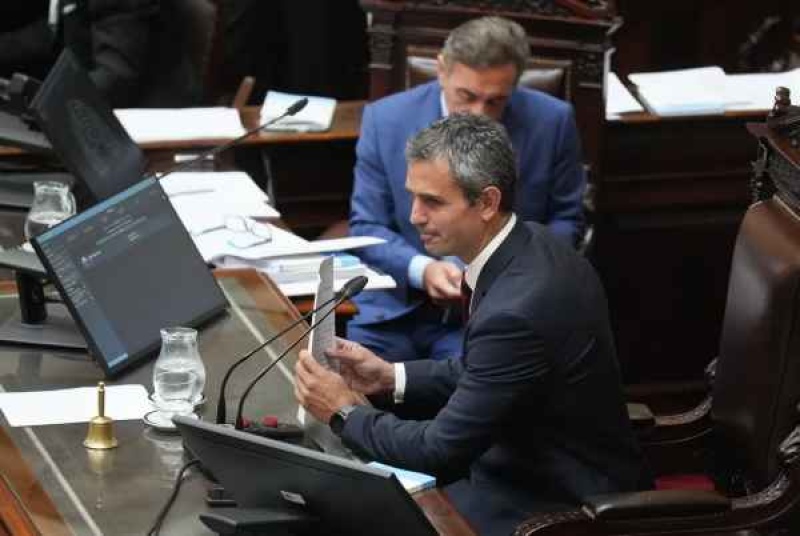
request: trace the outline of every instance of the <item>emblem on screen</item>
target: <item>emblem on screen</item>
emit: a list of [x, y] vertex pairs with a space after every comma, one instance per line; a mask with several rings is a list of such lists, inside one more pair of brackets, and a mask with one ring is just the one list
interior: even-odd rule
[[73, 138], [86, 155], [85, 162], [94, 168], [95, 172], [99, 174], [109, 173], [112, 164], [122, 156], [122, 148], [106, 123], [92, 108], [80, 99], [70, 99], [67, 103], [67, 109], [70, 120], [75, 127], [74, 131], [81, 134]]

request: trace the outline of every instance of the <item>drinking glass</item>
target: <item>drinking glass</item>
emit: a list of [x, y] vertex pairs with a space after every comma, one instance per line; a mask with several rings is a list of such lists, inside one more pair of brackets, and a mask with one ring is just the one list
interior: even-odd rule
[[76, 206], [74, 197], [66, 184], [55, 181], [34, 181], [34, 199], [24, 225], [24, 231], [27, 241], [75, 214]]

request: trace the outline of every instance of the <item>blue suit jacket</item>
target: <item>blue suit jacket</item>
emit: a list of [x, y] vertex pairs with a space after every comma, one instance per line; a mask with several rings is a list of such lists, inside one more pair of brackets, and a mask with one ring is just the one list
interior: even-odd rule
[[[362, 249], [357, 253], [364, 261], [391, 275], [398, 283], [396, 290], [363, 292], [355, 301], [360, 309], [356, 322], [367, 324], [391, 319], [407, 313], [422, 302], [424, 295], [409, 287], [407, 275], [410, 261], [416, 254], [426, 254], [417, 231], [410, 223], [411, 197], [405, 189], [406, 172], [405, 147], [409, 138], [442, 116], [439, 83], [432, 82], [372, 103], [365, 108], [357, 150], [354, 187], [351, 203], [350, 230], [352, 235], [378, 236], [387, 240], [386, 244]], [[522, 219], [546, 224], [554, 233], [574, 243], [582, 219], [581, 200], [585, 181], [578, 135], [571, 106], [546, 94], [518, 88], [512, 95], [502, 120], [508, 131], [517, 155], [520, 180], [517, 189], [515, 211]]]
[[[388, 412], [362, 405], [348, 416], [342, 436], [348, 446], [389, 464], [437, 475], [441, 483], [455, 481], [447, 490], [455, 504], [481, 534], [507, 534], [532, 512], [573, 507], [588, 495], [638, 489], [650, 484], [627, 418], [603, 290], [589, 263], [538, 225], [518, 223], [481, 272], [473, 296], [472, 315], [466, 327], [464, 358], [442, 361], [420, 360], [406, 363], [407, 381], [405, 403]], [[408, 419], [397, 417], [400, 410]]]

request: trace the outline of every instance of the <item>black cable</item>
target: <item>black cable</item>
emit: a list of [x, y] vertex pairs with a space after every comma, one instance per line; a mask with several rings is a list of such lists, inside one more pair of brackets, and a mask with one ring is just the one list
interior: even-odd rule
[[157, 516], [153, 525], [147, 533], [147, 536], [156, 536], [160, 533], [161, 527], [167, 514], [172, 506], [177, 496], [183, 481], [184, 473], [191, 467], [200, 463], [200, 459], [193, 459], [183, 465], [179, 471], [174, 484], [173, 489], [168, 499]]

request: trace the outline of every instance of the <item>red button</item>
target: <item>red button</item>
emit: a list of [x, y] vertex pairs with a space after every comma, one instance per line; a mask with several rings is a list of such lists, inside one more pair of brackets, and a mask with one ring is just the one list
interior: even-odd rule
[[272, 415], [267, 415], [262, 418], [262, 424], [267, 427], [273, 428], [277, 428], [278, 427], [279, 421], [277, 417]]

